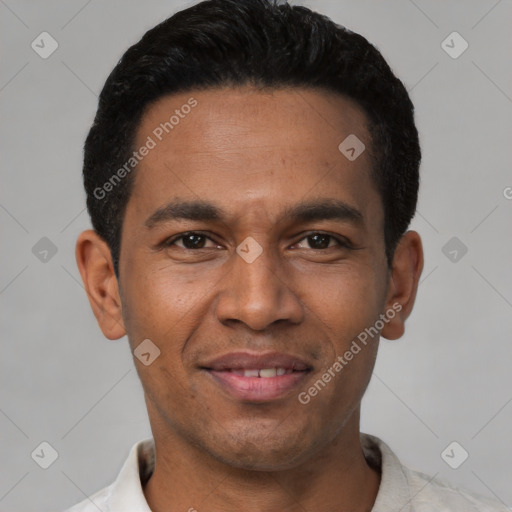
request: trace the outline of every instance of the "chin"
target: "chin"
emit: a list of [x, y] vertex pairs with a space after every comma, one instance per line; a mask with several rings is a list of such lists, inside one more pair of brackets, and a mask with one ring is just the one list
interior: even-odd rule
[[236, 468], [257, 471], [276, 471], [289, 469], [297, 466], [308, 459], [317, 444], [313, 441], [314, 435], [296, 427], [292, 429], [286, 429], [275, 422], [265, 426], [258, 422], [248, 425], [229, 426], [217, 432], [215, 439], [210, 439], [209, 446], [203, 446], [214, 458], [226, 464]]
[[250, 471], [281, 471], [288, 470], [300, 465], [302, 458], [295, 449], [284, 449], [276, 451], [263, 448], [265, 447], [256, 448], [247, 450], [242, 453], [235, 451], [228, 453], [225, 450], [217, 454], [212, 454], [217, 460], [225, 464], [238, 469]]

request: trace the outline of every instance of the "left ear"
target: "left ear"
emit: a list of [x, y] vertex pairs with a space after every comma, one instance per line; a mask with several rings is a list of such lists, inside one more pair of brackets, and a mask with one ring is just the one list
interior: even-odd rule
[[76, 248], [76, 260], [93, 312], [104, 335], [111, 340], [119, 339], [126, 334], [122, 313], [122, 307], [118, 282], [113, 269], [111, 252], [105, 240], [93, 230], [89, 229], [82, 232], [77, 239]]
[[413, 308], [420, 278], [423, 268], [424, 261], [422, 243], [419, 234], [414, 231], [408, 231], [401, 238], [394, 253], [385, 310], [397, 312], [392, 318], [388, 315], [389, 319], [381, 331], [381, 335], [390, 340], [399, 339], [405, 332], [405, 322]]

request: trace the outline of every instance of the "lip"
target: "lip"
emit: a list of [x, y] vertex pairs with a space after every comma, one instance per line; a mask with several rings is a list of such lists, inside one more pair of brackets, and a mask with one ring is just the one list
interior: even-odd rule
[[260, 352], [240, 351], [238, 352], [233, 352], [220, 356], [201, 365], [201, 367], [217, 371], [232, 370], [238, 370], [260, 368], [275, 368], [280, 367], [300, 371], [309, 370], [313, 367], [302, 359], [296, 356], [288, 354], [276, 352]]
[[[298, 357], [293, 355], [275, 352], [268, 352], [260, 353], [244, 351], [245, 352], [233, 352], [216, 358], [202, 365], [201, 369], [207, 372], [220, 387], [231, 396], [239, 400], [254, 402], [267, 402], [281, 398], [300, 385], [313, 368], [310, 364]], [[283, 368], [288, 371], [283, 375], [278, 375], [271, 377], [246, 377], [238, 373], [242, 370], [267, 369], [268, 368]], [[234, 374], [233, 370], [239, 372]]]

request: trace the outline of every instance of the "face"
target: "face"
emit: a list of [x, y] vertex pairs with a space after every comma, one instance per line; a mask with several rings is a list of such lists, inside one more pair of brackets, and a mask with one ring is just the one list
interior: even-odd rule
[[[347, 361], [346, 355], [359, 335], [378, 321], [397, 295], [385, 258], [382, 202], [371, 179], [371, 143], [363, 110], [348, 99], [321, 91], [295, 89], [264, 92], [245, 88], [202, 91], [165, 97], [149, 107], [139, 126], [135, 147], [152, 146], [138, 166], [123, 223], [119, 285], [122, 319], [132, 350], [148, 338], [161, 352], [148, 366], [134, 358], [144, 390], [154, 437], [177, 439], [233, 466], [258, 469], [293, 467], [309, 459], [334, 440], [344, 428], [358, 428], [359, 405], [373, 369], [378, 344], [376, 335]], [[367, 147], [356, 159], [348, 159], [337, 146], [352, 133]], [[164, 124], [173, 115], [172, 128]], [[383, 328], [392, 329], [393, 320]]]

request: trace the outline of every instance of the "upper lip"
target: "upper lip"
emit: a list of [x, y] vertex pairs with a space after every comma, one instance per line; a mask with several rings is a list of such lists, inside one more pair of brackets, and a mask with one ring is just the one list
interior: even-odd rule
[[240, 370], [255, 369], [278, 368], [291, 369], [299, 371], [311, 370], [312, 366], [299, 357], [293, 355], [275, 352], [256, 352], [240, 351], [226, 354], [213, 359], [200, 366], [203, 368], [216, 371], [229, 370]]

